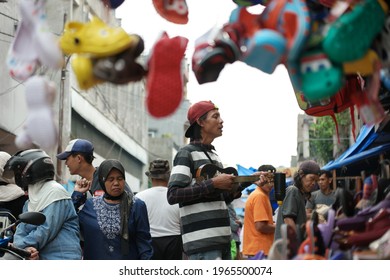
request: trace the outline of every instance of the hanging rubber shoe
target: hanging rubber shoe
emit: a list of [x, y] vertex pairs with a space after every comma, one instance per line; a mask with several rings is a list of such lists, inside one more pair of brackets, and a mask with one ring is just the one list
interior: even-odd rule
[[277, 31], [269, 29], [262, 29], [259, 24], [261, 18], [260, 14], [250, 14], [247, 9], [243, 7], [239, 7], [232, 11], [229, 20], [231, 24], [235, 23], [237, 25], [241, 26], [241, 28], [237, 28], [241, 42], [237, 42], [236, 44], [243, 44], [245, 49], [240, 56], [240, 60], [248, 65], [256, 68], [264, 72], [269, 74], [273, 73], [277, 65], [281, 63], [286, 51], [286, 41], [282, 35]]
[[147, 108], [150, 114], [157, 118], [165, 117], [173, 114], [180, 104], [183, 97], [182, 67], [182, 62], [188, 41], [188, 39], [183, 37], [177, 36], [170, 39], [165, 32], [162, 37], [157, 41], [153, 48], [150, 59], [148, 63], [148, 71], [146, 85], [147, 96], [146, 101]]
[[265, 8], [261, 15], [261, 26], [264, 28], [268, 28], [279, 32], [285, 38], [287, 49], [286, 60], [294, 61], [298, 59], [310, 34], [311, 26], [311, 20], [309, 10], [305, 1], [303, 0], [272, 0]]
[[[323, 41], [323, 49], [330, 59], [338, 63], [350, 62], [362, 58], [367, 52], [375, 38], [382, 29], [388, 9], [388, 5], [381, 0], [367, 0], [365, 1], [357, 2], [350, 11], [343, 14], [335, 21], [330, 24]], [[360, 35], [364, 33], [364, 37]]]
[[283, 36], [279, 33], [273, 30], [267, 29], [263, 29], [265, 30], [260, 30], [251, 38], [246, 42], [246, 46], [247, 50], [243, 54], [240, 60], [244, 62], [248, 65], [256, 68], [266, 73], [271, 74], [275, 71], [276, 67], [282, 62], [286, 51], [286, 41]]
[[147, 73], [143, 66], [135, 61], [144, 50], [144, 43], [141, 37], [137, 35], [139, 39], [137, 44], [114, 56], [109, 57], [92, 59], [93, 67], [93, 75], [98, 79], [110, 82], [116, 84], [123, 84], [138, 81], [145, 77]]
[[266, 0], [234, 0], [232, 1], [238, 5], [238, 6], [245, 7], [259, 5], [257, 4], [263, 5], [267, 4], [268, 1]]
[[199, 84], [216, 81], [226, 64], [235, 62], [240, 58], [241, 52], [238, 44], [239, 38], [239, 31], [235, 29], [239, 27], [232, 24], [225, 24], [221, 30], [214, 28], [211, 29], [195, 41], [195, 50], [192, 57], [192, 69]]
[[298, 249], [298, 244], [299, 244], [295, 230], [290, 225], [286, 224], [281, 224], [281, 238], [274, 241], [270, 249], [268, 257], [269, 260], [288, 260], [292, 259], [296, 256]]
[[344, 74], [341, 65], [331, 62], [320, 48], [309, 52], [305, 52], [300, 59], [300, 64], [302, 83], [302, 90], [304, 95], [307, 100], [312, 102], [327, 99], [335, 95], [342, 87], [344, 83]]
[[91, 21], [86, 23], [78, 22], [75, 21], [66, 23], [63, 35], [60, 38], [60, 45], [63, 52], [68, 55], [75, 53], [88, 53], [96, 57], [104, 57], [114, 55], [119, 53], [130, 47], [136, 38], [130, 35], [128, 35], [124, 29], [120, 27], [110, 27], [107, 25], [97, 17], [93, 17]]
[[202, 84], [216, 81], [218, 78], [221, 72], [229, 60], [222, 48], [216, 48], [206, 44], [204, 45], [198, 45], [192, 57], [192, 70], [199, 84]]
[[158, 14], [165, 19], [170, 22], [178, 24], [184, 24], [188, 23], [188, 7], [186, 1], [187, 0], [153, 0], [153, 4]]
[[108, 7], [111, 9], [115, 9], [119, 7], [119, 6], [123, 4], [124, 0], [103, 0], [103, 3]]
[[367, 53], [360, 59], [356, 60], [357, 61], [345, 62], [343, 65], [343, 70], [345, 75], [355, 74], [358, 73], [363, 76], [368, 76], [373, 75], [375, 71], [374, 66], [375, 63], [379, 61], [379, 58], [377, 54], [374, 50], [369, 49]]
[[80, 89], [85, 90], [87, 90], [92, 87], [103, 82], [95, 77], [93, 74], [93, 66], [92, 59], [87, 55], [81, 54], [77, 55], [72, 56], [71, 65], [77, 80]]
[[222, 48], [224, 51], [228, 59], [228, 63], [233, 63], [239, 59], [240, 59], [242, 53], [240, 49], [242, 43], [242, 39], [243, 27], [241, 24], [232, 23], [228, 23], [223, 25], [222, 29], [218, 32], [213, 40], [216, 48]]

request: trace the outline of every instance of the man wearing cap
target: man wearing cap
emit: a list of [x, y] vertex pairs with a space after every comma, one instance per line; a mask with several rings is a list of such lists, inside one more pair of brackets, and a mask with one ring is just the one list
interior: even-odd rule
[[65, 164], [68, 168], [71, 175], [79, 175], [82, 179], [76, 181], [75, 187], [75, 191], [83, 193], [89, 191], [91, 195], [102, 195], [103, 193], [99, 185], [96, 175], [96, 168], [92, 164], [95, 157], [93, 156], [94, 148], [93, 144], [89, 141], [84, 139], [72, 139], [66, 147], [65, 151], [57, 155], [56, 157], [61, 160], [65, 160]]
[[310, 197], [311, 192], [318, 180], [320, 169], [319, 165], [314, 160], [306, 160], [300, 164], [298, 170], [294, 175], [294, 184], [286, 189], [286, 196], [278, 210], [275, 233], [275, 240], [280, 239], [281, 237], [281, 225], [284, 223], [292, 227], [297, 235], [297, 240], [299, 244], [303, 239], [303, 232], [301, 228], [307, 221], [306, 210], [305, 206], [307, 201]]
[[[65, 151], [57, 155], [56, 157], [61, 160], [65, 160], [65, 163], [68, 168], [71, 175], [79, 175], [82, 179], [77, 180], [75, 186], [72, 198], [76, 208], [78, 208], [85, 203], [87, 196], [99, 196], [105, 194], [100, 186], [97, 175], [97, 171], [98, 167], [94, 167], [92, 163], [95, 158], [93, 154], [94, 150], [94, 146], [90, 141], [83, 139], [72, 139], [65, 149]], [[125, 187], [127, 191], [131, 191], [126, 182]]]
[[153, 253], [152, 259], [157, 260], [181, 260], [183, 257], [183, 248], [181, 234], [179, 208], [177, 204], [173, 205], [170, 205], [167, 200], [167, 188], [170, 172], [169, 161], [161, 159], [157, 159], [150, 162], [149, 169], [145, 174], [149, 177], [152, 187], [136, 194], [137, 197], [144, 201], [147, 207], [148, 216], [150, 227], [150, 232], [152, 237]]
[[196, 172], [203, 164], [213, 164], [219, 167], [223, 167], [222, 163], [212, 144], [215, 138], [222, 136], [223, 122], [218, 109], [212, 101], [201, 101], [192, 105], [189, 109], [187, 116], [190, 125], [185, 134], [190, 139], [190, 143], [179, 150], [175, 157], [168, 186], [167, 198], [170, 204], [179, 203], [182, 229], [183, 249], [189, 260], [231, 259], [230, 246], [231, 231], [227, 203], [241, 196], [241, 187], [237, 188], [237, 183], [234, 182], [235, 175], [222, 173], [210, 179], [202, 180], [196, 180]]

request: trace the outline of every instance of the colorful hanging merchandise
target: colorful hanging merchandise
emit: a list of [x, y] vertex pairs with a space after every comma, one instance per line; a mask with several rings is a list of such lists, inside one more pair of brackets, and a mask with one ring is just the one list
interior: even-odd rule
[[102, 0], [102, 1], [107, 7], [111, 9], [115, 9], [122, 5], [123, 4], [125, 0]]
[[32, 76], [41, 65], [52, 69], [60, 69], [63, 65], [63, 55], [55, 37], [49, 30], [45, 10], [46, 0], [38, 0], [34, 1], [28, 0], [19, 0], [20, 19], [15, 37], [8, 52], [6, 61], [10, 76], [18, 80], [23, 81]]
[[239, 60], [266, 73], [271, 74], [282, 61], [286, 51], [286, 40], [279, 32], [269, 29], [261, 28], [260, 22], [261, 18], [261, 15], [249, 13], [246, 7], [239, 7], [232, 11], [228, 22], [233, 25], [238, 25], [242, 27], [236, 30], [241, 31], [240, 37], [241, 41], [237, 43], [241, 45], [242, 53]]
[[34, 76], [25, 81], [25, 94], [28, 113], [27, 118], [24, 124], [22, 132], [16, 136], [15, 143], [18, 148], [23, 149], [31, 148], [33, 143], [38, 145], [43, 149], [53, 149], [57, 145], [58, 135], [57, 127], [54, 122], [54, 113], [52, 110], [52, 105], [55, 99], [56, 93], [56, 89], [55, 84], [43, 76]]
[[192, 57], [192, 69], [199, 84], [202, 84], [216, 81], [226, 64], [231, 64], [238, 60], [241, 55], [240, 47], [239, 46], [240, 36], [243, 26], [229, 24], [225, 24], [222, 29], [214, 28], [211, 29], [195, 41], [195, 50]]
[[305, 95], [301, 92], [296, 92], [296, 98], [299, 106], [306, 114], [317, 117], [331, 116], [335, 123], [336, 127], [336, 133], [339, 139], [338, 125], [336, 118], [336, 114], [340, 113], [349, 108], [351, 117], [352, 125], [352, 132], [354, 133], [355, 129], [354, 114], [354, 105], [352, 98], [353, 95], [356, 94], [362, 90], [362, 82], [357, 75], [348, 77], [346, 84], [342, 89], [338, 91], [335, 95], [328, 99], [315, 102], [311, 102], [305, 99]]
[[144, 50], [144, 42], [142, 38], [138, 35], [134, 35], [134, 40], [138, 38], [137, 42], [136, 42], [129, 48], [116, 55], [111, 56], [102, 58], [93, 58], [92, 61], [93, 72], [93, 76], [100, 80], [110, 82], [114, 84], [127, 84], [125, 83], [140, 81], [145, 75], [146, 77], [147, 72], [141, 64], [135, 61], [141, 54]]
[[238, 6], [242, 6], [245, 7], [258, 5], [259, 4], [264, 5], [268, 2], [265, 0], [234, 0], [232, 1], [238, 5]]
[[188, 22], [188, 7], [186, 1], [187, 0], [153, 0], [153, 4], [155, 8], [155, 9], [160, 16], [170, 22], [177, 24], [187, 24]]
[[84, 23], [75, 21], [67, 22], [63, 34], [60, 38], [60, 46], [65, 55], [73, 55], [71, 63], [73, 69], [80, 89], [86, 90], [94, 86], [103, 82], [109, 82], [117, 84], [121, 84], [132, 81], [138, 81], [145, 75], [145, 71], [142, 66], [134, 61], [143, 52], [143, 42], [141, 37], [135, 34], [129, 35], [122, 27], [110, 27], [97, 17], [93, 17], [90, 22]]
[[343, 14], [333, 22], [329, 24], [323, 40], [323, 48], [325, 52], [333, 62], [334, 61], [340, 63], [353, 61], [362, 58], [368, 50], [376, 37], [382, 29], [388, 9], [388, 5], [383, 0], [367, 0], [358, 2], [350, 8], [351, 10]]
[[174, 113], [181, 103], [183, 96], [183, 85], [182, 62], [186, 48], [188, 43], [188, 39], [184, 37], [178, 36], [171, 38], [164, 32], [159, 40], [155, 43], [148, 61], [148, 73], [146, 79], [146, 93], [147, 91], [146, 101], [147, 109], [152, 116], [157, 118], [166, 117]]
[[94, 57], [104, 57], [117, 54], [126, 49], [133, 44], [134, 39], [121, 27], [110, 27], [97, 17], [93, 17], [89, 22], [84, 23], [75, 21], [67, 22], [65, 26], [64, 32], [60, 38], [60, 46], [65, 55], [70, 55], [75, 53], [80, 54], [88, 54]]

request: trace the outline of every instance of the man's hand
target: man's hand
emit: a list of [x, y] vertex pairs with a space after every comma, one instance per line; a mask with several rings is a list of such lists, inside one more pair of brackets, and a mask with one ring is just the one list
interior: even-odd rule
[[39, 252], [36, 248], [32, 247], [26, 247], [25, 250], [29, 251], [31, 254], [29, 258], [27, 259], [32, 260], [39, 260]]
[[79, 192], [83, 193], [87, 192], [90, 188], [91, 186], [91, 182], [84, 178], [77, 180], [75, 184], [74, 190]]
[[231, 174], [224, 174], [224, 173], [212, 178], [214, 188], [216, 189], [220, 189], [226, 191], [231, 191], [233, 190], [236, 183], [234, 182], [234, 178], [235, 176]]
[[270, 177], [273, 175], [271, 175], [272, 173], [270, 172], [258, 171], [252, 174], [253, 175], [259, 176], [259, 180], [254, 182], [255, 185], [259, 186], [263, 186], [267, 184], [273, 184], [273, 182]]

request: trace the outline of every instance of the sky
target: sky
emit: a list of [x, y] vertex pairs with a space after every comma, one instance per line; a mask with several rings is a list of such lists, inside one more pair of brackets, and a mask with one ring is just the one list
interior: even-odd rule
[[[263, 164], [271, 164], [277, 167], [290, 167], [291, 156], [297, 155], [297, 126], [298, 114], [305, 113], [299, 108], [286, 68], [280, 64], [272, 74], [268, 74], [237, 60], [232, 64], [227, 64], [215, 82], [200, 84], [199, 85], [190, 67], [189, 83], [187, 85], [189, 101], [193, 103], [203, 100], [211, 100], [218, 106], [224, 123], [223, 133], [222, 137], [216, 138], [213, 143], [222, 161], [225, 165], [234, 167], [238, 164], [247, 168], [252, 167], [256, 168]], [[151, 0], [137, 1], [126, 0], [116, 11], [116, 17], [122, 19], [122, 27], [129, 33], [136, 33], [143, 38], [145, 45], [145, 53], [147, 54], [162, 32], [166, 31], [170, 37], [181, 36], [189, 39], [185, 55], [190, 63], [194, 49], [195, 40], [214, 27], [220, 27], [228, 21], [231, 11], [237, 7], [233, 1], [227, 0], [187, 0], [189, 11], [189, 21], [185, 26], [168, 22], [156, 12]], [[261, 13], [262, 6], [251, 8], [252, 13]]]

